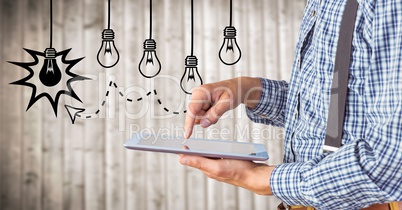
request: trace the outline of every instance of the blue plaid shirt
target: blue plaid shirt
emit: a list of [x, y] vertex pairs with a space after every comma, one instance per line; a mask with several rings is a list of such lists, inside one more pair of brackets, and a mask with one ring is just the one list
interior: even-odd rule
[[344, 145], [338, 151], [328, 154], [323, 152], [332, 77], [340, 25], [346, 0], [308, 0], [300, 30], [299, 40], [296, 47], [292, 76], [290, 82], [262, 79], [263, 90], [260, 102], [253, 110], [247, 110], [248, 116], [255, 122], [284, 127], [286, 132], [284, 143], [284, 163], [277, 166], [272, 173], [270, 182], [274, 195], [289, 205], [313, 206], [319, 209], [357, 209], [369, 206], [375, 203], [382, 203], [402, 200], [402, 23], [402, 0], [360, 0], [353, 38], [345, 121], [342, 141]]

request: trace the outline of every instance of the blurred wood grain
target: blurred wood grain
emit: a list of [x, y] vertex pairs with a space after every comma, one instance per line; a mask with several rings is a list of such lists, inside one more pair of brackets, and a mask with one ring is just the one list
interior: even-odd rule
[[[28, 62], [33, 60], [22, 48], [43, 51], [49, 46], [49, 1], [21, 0], [2, 0], [0, 4], [0, 52], [1, 80], [0, 89], [0, 210], [156, 210], [275, 209], [279, 201], [273, 197], [258, 196], [251, 192], [209, 179], [198, 171], [179, 164], [176, 155], [125, 150], [122, 144], [135, 132], [142, 131], [163, 134], [182, 135], [185, 105], [189, 97], [182, 93], [179, 82], [184, 72], [184, 59], [190, 52], [190, 1], [180, 0], [153, 0], [153, 37], [157, 44], [157, 53], [163, 69], [158, 76], [152, 79], [146, 79], [139, 74], [138, 64], [143, 54], [143, 41], [149, 37], [149, 0], [111, 0], [111, 27], [115, 33], [115, 44], [120, 53], [120, 61], [114, 68], [104, 69], [98, 63], [96, 57], [102, 41], [101, 34], [107, 23], [107, 0], [61, 0], [53, 2], [53, 46], [59, 51], [72, 48], [66, 59], [86, 57], [73, 68], [73, 72], [92, 79], [71, 85], [83, 103], [68, 96], [61, 96], [56, 117], [47, 99], [41, 99], [26, 111], [32, 91], [29, 87], [8, 84], [29, 75], [26, 70], [11, 64], [6, 61]], [[289, 80], [295, 44], [306, 0], [265, 0], [233, 1], [233, 24], [237, 30], [237, 41], [242, 51], [242, 58], [235, 66], [226, 66], [219, 61], [218, 53], [223, 41], [223, 30], [229, 23], [229, 0], [194, 0], [194, 53], [199, 60], [199, 72], [206, 83], [241, 76], [259, 76], [274, 79]], [[243, 105], [224, 115], [218, 123], [205, 130], [196, 127], [194, 137], [265, 143], [270, 155], [269, 164], [279, 164], [282, 160], [282, 129], [252, 123], [248, 120]], [[72, 125], [63, 104], [85, 108], [84, 116], [100, 111], [95, 119], [78, 118]], [[37, 87], [38, 93], [45, 91], [38, 78], [34, 77], [32, 81]], [[63, 78], [55, 89], [64, 89], [67, 78]], [[111, 92], [105, 97], [106, 89]]]

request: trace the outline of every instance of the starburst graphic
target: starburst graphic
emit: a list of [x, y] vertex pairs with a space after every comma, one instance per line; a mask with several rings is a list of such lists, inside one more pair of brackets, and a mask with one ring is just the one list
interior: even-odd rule
[[[57, 118], [58, 103], [61, 95], [67, 95], [77, 100], [82, 103], [81, 99], [77, 96], [70, 84], [76, 81], [89, 80], [91, 79], [76, 74], [71, 72], [71, 70], [77, 63], [81, 61], [84, 57], [72, 60], [67, 60], [66, 58], [71, 49], [69, 49], [59, 52], [55, 52], [54, 59], [61, 56], [61, 60], [63, 64], [67, 65], [64, 72], [66, 74], [62, 74], [63, 77], [70, 77], [66, 82], [66, 89], [58, 90], [54, 98], [47, 92], [42, 92], [37, 95], [37, 86], [33, 83], [32, 78], [40, 78], [40, 72], [33, 68], [39, 64], [40, 58], [46, 60], [47, 56], [45, 52], [40, 52], [23, 48], [27, 53], [32, 56], [33, 60], [32, 62], [15, 62], [9, 61], [9, 63], [16, 65], [28, 71], [29, 75], [22, 79], [9, 84], [31, 87], [32, 91], [28, 105], [26, 111], [40, 99], [43, 98], [47, 98], [51, 105]], [[52, 86], [48, 88], [57, 88], [52, 85], [48, 85], [41, 79], [43, 86]], [[54, 73], [52, 72], [45, 72], [48, 73]]]

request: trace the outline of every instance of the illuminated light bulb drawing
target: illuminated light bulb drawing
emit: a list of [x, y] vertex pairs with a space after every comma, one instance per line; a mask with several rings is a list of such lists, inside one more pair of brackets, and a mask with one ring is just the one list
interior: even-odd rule
[[192, 92], [193, 88], [197, 87], [203, 84], [202, 78], [201, 77], [198, 71], [197, 64], [198, 66], [198, 59], [194, 56], [187, 56], [185, 60], [185, 71], [181, 79], [180, 86], [181, 84], [181, 89], [187, 94], [192, 94]]
[[110, 0], [108, 0], [108, 28], [103, 30], [102, 35], [102, 44], [98, 52], [97, 57], [98, 62], [102, 67], [107, 68], [111, 68], [115, 66], [118, 62], [120, 58], [119, 52], [118, 51], [115, 45], [114, 40], [115, 36], [114, 32], [110, 27]]
[[98, 52], [97, 57], [99, 63], [102, 67], [107, 68], [111, 68], [115, 66], [118, 62], [120, 57], [117, 49], [114, 42], [114, 34], [113, 30], [109, 29], [105, 29], [102, 34], [102, 44]]
[[155, 48], [156, 50], [156, 44], [155, 40], [151, 39], [147, 39], [144, 43], [144, 53], [139, 65], [139, 70], [142, 76], [146, 77], [147, 78], [152, 78], [158, 75], [161, 70], [161, 65], [156, 53]]
[[53, 86], [57, 85], [60, 81], [62, 77], [61, 71], [56, 62], [56, 50], [53, 48], [47, 48], [45, 51], [45, 56], [44, 63], [41, 69], [39, 74], [39, 78], [43, 85], [50, 87]]
[[[84, 58], [73, 59], [71, 60], [67, 59], [69, 53], [71, 49], [64, 50], [57, 52], [52, 46], [53, 24], [53, 19], [52, 0], [50, 0], [50, 41], [49, 48], [46, 48], [44, 52], [37, 51], [28, 49], [24, 49], [31, 57], [34, 60], [30, 62], [14, 62], [10, 61], [8, 62], [20, 67], [29, 72], [29, 74], [25, 77], [9, 84], [24, 86], [32, 89], [30, 98], [26, 110], [27, 111], [38, 101], [41, 99], [47, 99], [52, 107], [55, 115], [57, 117], [60, 98], [64, 95], [66, 95], [82, 103], [81, 100], [75, 92], [72, 84], [78, 81], [89, 80], [88, 78], [81, 76], [73, 72], [72, 68]], [[61, 69], [58, 65], [57, 62], [63, 64]], [[40, 83], [35, 82], [39, 79]], [[59, 86], [55, 86], [60, 83], [62, 84]], [[37, 65], [43, 65], [40, 67]], [[42, 87], [46, 85], [46, 88]]]
[[224, 32], [224, 40], [219, 52], [219, 57], [222, 63], [223, 63], [227, 65], [233, 65], [237, 63], [240, 60], [241, 56], [241, 51], [237, 43], [236, 38], [236, 31], [235, 27], [232, 26], [232, 0], [230, 0], [230, 22], [229, 26], [225, 27]]
[[144, 40], [144, 50], [142, 58], [139, 64], [139, 71], [141, 75], [147, 78], [152, 78], [156, 76], [160, 73], [161, 69], [161, 64], [156, 54], [156, 43], [154, 39], [152, 39], [152, 0], [150, 0], [150, 17], [149, 24], [150, 22], [149, 33], [149, 39]]

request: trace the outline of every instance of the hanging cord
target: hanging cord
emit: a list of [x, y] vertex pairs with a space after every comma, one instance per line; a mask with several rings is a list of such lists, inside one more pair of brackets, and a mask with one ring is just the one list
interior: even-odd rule
[[149, 19], [150, 23], [149, 35], [149, 39], [152, 39], [152, 0], [150, 0], [150, 21]]
[[232, 0], [230, 0], [230, 22], [229, 26], [232, 26]]
[[193, 0], [191, 0], [191, 56], [193, 56], [193, 52], [194, 38], [194, 15]]
[[111, 14], [110, 16], [111, 11], [110, 4], [110, 0], [108, 0], [108, 28], [106, 29], [110, 29], [110, 18]]
[[52, 15], [53, 17], [52, 12], [53, 14], [52, 9], [52, 0], [50, 0], [50, 48], [52, 48], [52, 40], [53, 32], [52, 34], [53, 29], [52, 24], [53, 26], [52, 22], [53, 24], [53, 19]]

